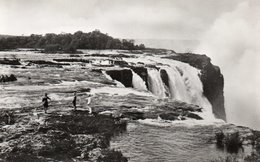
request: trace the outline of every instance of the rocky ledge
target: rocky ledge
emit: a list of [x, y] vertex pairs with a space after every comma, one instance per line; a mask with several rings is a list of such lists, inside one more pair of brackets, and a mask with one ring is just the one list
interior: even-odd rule
[[86, 111], [81, 110], [75, 111], [54, 111], [50, 114], [45, 114], [40, 111], [32, 109], [19, 109], [11, 111], [5, 110], [0, 112], [0, 161], [25, 161], [29, 162], [46, 161], [119, 161], [123, 162], [128, 160], [120, 152], [109, 148], [110, 142], [110, 138], [126, 129], [126, 122], [117, 120], [111, 116], [101, 115], [91, 115]]
[[13, 74], [9, 74], [11, 75], [1, 75], [0, 78], [0, 82], [7, 82], [16, 81], [17, 79], [15, 75]]
[[0, 59], [0, 64], [11, 65], [21, 65], [20, 61], [18, 60], [20, 59], [13, 58], [15, 59], [11, 59], [3, 58], [4, 59]]

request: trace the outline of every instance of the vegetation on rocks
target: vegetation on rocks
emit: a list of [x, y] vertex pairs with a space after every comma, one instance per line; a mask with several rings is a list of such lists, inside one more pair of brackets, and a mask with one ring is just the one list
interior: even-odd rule
[[236, 152], [237, 154], [238, 150], [242, 147], [243, 140], [239, 134], [239, 132], [233, 132], [224, 134], [222, 131], [216, 133], [216, 137], [217, 145], [220, 147], [224, 147], [228, 150], [226, 151], [232, 152]]
[[58, 53], [56, 52], [65, 53], [79, 53], [76, 49], [125, 49], [129, 50], [144, 49], [145, 47], [143, 44], [139, 45], [135, 45], [133, 40], [128, 40], [124, 39], [122, 40], [113, 38], [107, 34], [102, 33], [98, 30], [87, 33], [83, 33], [82, 31], [78, 31], [73, 34], [66, 33], [58, 34], [50, 33], [43, 35], [45, 36], [33, 34], [29, 36], [16, 36], [4, 37], [0, 38], [0, 50], [12, 49], [19, 48], [40, 48], [44, 49], [44, 52], [49, 53]]

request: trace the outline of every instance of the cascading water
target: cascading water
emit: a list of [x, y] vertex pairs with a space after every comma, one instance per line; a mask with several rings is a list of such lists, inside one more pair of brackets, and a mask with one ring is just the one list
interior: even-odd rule
[[170, 95], [171, 99], [183, 101], [188, 103], [197, 105], [203, 108], [203, 114], [200, 115], [205, 119], [214, 119], [214, 117], [212, 111], [212, 107], [210, 103], [207, 99], [203, 94], [203, 86], [201, 81], [198, 75], [199, 71], [196, 69], [188, 65], [183, 64], [179, 64], [177, 67], [173, 66], [165, 68], [169, 78], [169, 83]]
[[[212, 107], [210, 103], [203, 93], [203, 86], [201, 81], [199, 77], [199, 70], [185, 63], [173, 60], [165, 59], [160, 58], [151, 56], [146, 56], [147, 59], [152, 62], [164, 64], [160, 68], [165, 70], [168, 76], [168, 88], [170, 92], [169, 98], [173, 100], [177, 100], [192, 104], [197, 105], [203, 108], [202, 113], [198, 114], [204, 119], [209, 120], [216, 120], [214, 116], [212, 111]], [[148, 69], [148, 90], [160, 98], [166, 97], [165, 92], [167, 92], [162, 81], [159, 71], [155, 69]]]
[[170, 98], [177, 100], [179, 100], [190, 103], [189, 98], [187, 93], [187, 89], [185, 85], [185, 83], [182, 79], [178, 71], [173, 67], [169, 67], [171, 68], [165, 68], [166, 71], [168, 75], [169, 79], [169, 84], [170, 94]]
[[165, 98], [166, 96], [166, 92], [165, 88], [163, 84], [163, 82], [160, 75], [160, 72], [156, 69], [149, 68], [148, 71], [148, 87], [149, 91], [150, 91], [154, 94], [160, 98]]
[[137, 74], [132, 70], [131, 69], [132, 73], [133, 76], [132, 79], [133, 88], [140, 90], [145, 90], [146, 92], [147, 88], [146, 85], [143, 79]]

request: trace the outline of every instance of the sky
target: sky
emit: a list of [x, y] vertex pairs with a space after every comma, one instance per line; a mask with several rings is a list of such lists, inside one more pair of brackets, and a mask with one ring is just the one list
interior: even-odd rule
[[74, 32], [79, 30], [86, 31], [91, 31], [97, 29], [107, 33], [112, 36], [120, 38], [145, 39], [199, 39], [204, 31], [208, 29], [215, 20], [221, 13], [233, 10], [241, 0], [155, 0], [0, 0], [0, 34], [23, 35], [29, 35], [33, 33], [43, 34], [48, 33]]
[[170, 48], [178, 52], [178, 50], [202, 53], [211, 57], [213, 63], [220, 67], [225, 79], [225, 103], [228, 121], [236, 124], [249, 126], [260, 130], [260, 94], [259, 90], [260, 76], [260, 0], [0, 0], [0, 34], [17, 35], [29, 35], [33, 33], [38, 34], [67, 32], [68, 33], [73, 33], [79, 30], [87, 32], [97, 29], [114, 37], [119, 38], [144, 39], [157, 39], [151, 45]]

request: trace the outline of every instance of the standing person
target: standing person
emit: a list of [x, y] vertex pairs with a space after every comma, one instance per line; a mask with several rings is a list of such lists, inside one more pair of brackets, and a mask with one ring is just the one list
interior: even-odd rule
[[89, 110], [89, 114], [92, 114], [92, 108], [89, 106], [91, 102], [91, 99], [92, 95], [91, 94], [87, 94], [87, 106]]
[[74, 98], [72, 102], [74, 107], [74, 109], [75, 111], [77, 107], [76, 106], [77, 95], [75, 91], [74, 93]]
[[48, 100], [52, 100], [48, 97], [47, 93], [45, 93], [45, 96], [42, 100], [44, 108], [45, 113], [47, 113], [48, 105]]

